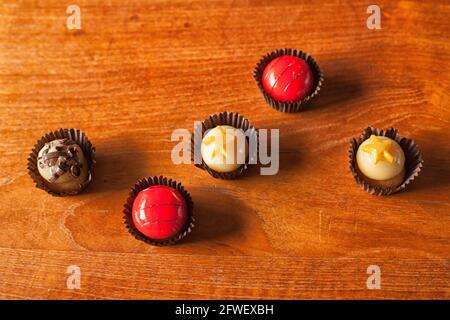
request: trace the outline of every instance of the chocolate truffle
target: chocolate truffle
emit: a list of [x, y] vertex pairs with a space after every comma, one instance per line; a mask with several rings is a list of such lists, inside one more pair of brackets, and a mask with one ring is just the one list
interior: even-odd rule
[[248, 154], [248, 142], [242, 130], [226, 125], [219, 125], [210, 130], [204, 137], [201, 144], [201, 153], [203, 160], [208, 167], [216, 172], [225, 173], [231, 172], [244, 165]]
[[364, 177], [365, 180], [372, 185], [386, 188], [397, 187], [402, 183], [405, 177], [405, 155], [401, 147], [396, 141], [384, 136], [377, 136], [372, 134], [369, 139], [365, 140], [358, 148], [356, 156], [357, 167]]
[[132, 207], [132, 221], [137, 230], [150, 240], [159, 242], [173, 239], [186, 229], [188, 218], [188, 207], [185, 199], [181, 193], [172, 187], [161, 185], [155, 185], [140, 191], [134, 200]]
[[65, 138], [63, 139], [58, 139], [48, 142], [38, 151], [37, 164], [38, 171], [44, 180], [48, 188], [57, 193], [72, 193], [80, 191], [82, 185], [86, 183], [89, 179], [89, 165], [82, 150], [79, 145], [70, 139]]
[[314, 76], [310, 66], [306, 61], [298, 57], [290, 55], [282, 55], [272, 60], [264, 69], [262, 77], [262, 84], [266, 92], [276, 100], [286, 102], [299, 100], [304, 98], [309, 95], [312, 89], [314, 81]]

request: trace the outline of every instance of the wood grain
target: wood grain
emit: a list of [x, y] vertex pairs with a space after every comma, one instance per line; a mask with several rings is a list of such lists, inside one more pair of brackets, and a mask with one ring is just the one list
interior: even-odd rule
[[[449, 107], [450, 9], [449, 1], [377, 1], [382, 9], [382, 30], [367, 30], [366, 1], [201, 1], [197, 0], [113, 1], [76, 1], [81, 8], [82, 31], [69, 31], [66, 27], [66, 4], [55, 0], [43, 1], [1, 1], [0, 16], [0, 298], [12, 299], [240, 298], [364, 298], [450, 298], [450, 114]], [[192, 165], [173, 165], [170, 158], [172, 131], [177, 128], [193, 129], [193, 122], [218, 111], [238, 111], [259, 128], [280, 128], [280, 172], [274, 176], [259, 176], [257, 168], [236, 182], [215, 180]], [[122, 206], [133, 183], [141, 177], [164, 174], [182, 182], [193, 197], [198, 224], [191, 236], [177, 246], [158, 248], [137, 241], [128, 234], [122, 223]], [[393, 126], [417, 142], [424, 154], [425, 168], [407, 192], [384, 198], [369, 196], [356, 186], [346, 164], [348, 142], [368, 125], [384, 128]], [[97, 148], [98, 158], [94, 182], [78, 197], [54, 198], [35, 188], [26, 172], [27, 156], [36, 140], [44, 133], [62, 127], [75, 127], [84, 130]], [[267, 52], [280, 47], [299, 48], [313, 55], [325, 73], [325, 84], [318, 98], [301, 114], [282, 114], [267, 107], [252, 78], [253, 65]], [[366, 268], [375, 263], [382, 269], [382, 289], [368, 291]], [[66, 289], [67, 266], [79, 265], [82, 273], [80, 290]]]

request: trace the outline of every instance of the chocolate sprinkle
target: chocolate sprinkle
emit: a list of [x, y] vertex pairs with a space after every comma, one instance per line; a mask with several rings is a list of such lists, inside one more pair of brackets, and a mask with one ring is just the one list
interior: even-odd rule
[[81, 160], [78, 155], [76, 147], [74, 147], [75, 142], [68, 139], [62, 139], [62, 146], [57, 146], [54, 148], [58, 151], [53, 152], [49, 152], [50, 147], [50, 143], [46, 143], [44, 147], [43, 154], [38, 160], [41, 160], [38, 165], [42, 168], [46, 166], [50, 167], [50, 171], [52, 175], [49, 182], [53, 182], [63, 175], [68, 172], [75, 178], [79, 177], [81, 170]]

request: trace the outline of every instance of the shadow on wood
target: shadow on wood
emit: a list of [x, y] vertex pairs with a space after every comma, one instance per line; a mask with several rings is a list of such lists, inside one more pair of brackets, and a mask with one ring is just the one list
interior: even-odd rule
[[97, 146], [97, 162], [94, 171], [94, 179], [90, 186], [86, 189], [85, 193], [90, 193], [107, 192], [127, 189], [128, 190], [140, 179], [149, 176], [151, 172], [152, 162], [147, 153], [131, 140], [124, 138], [119, 138], [124, 140], [113, 145], [113, 148], [107, 144]]
[[321, 64], [321, 67], [324, 74], [324, 81], [321, 90], [317, 96], [311, 100], [302, 112], [321, 112], [318, 110], [325, 108], [337, 107], [356, 99], [364, 94], [364, 84], [357, 70], [356, 70], [351, 66], [355, 63], [350, 60], [344, 60], [340, 61], [327, 61]]
[[[194, 215], [196, 220], [195, 229], [183, 242], [187, 243], [209, 241], [223, 241], [229, 238], [234, 238], [237, 234], [242, 233], [245, 228], [245, 223], [243, 215], [249, 210], [243, 203], [225, 194], [220, 189], [214, 192], [199, 192], [193, 189], [194, 205]], [[226, 203], [226, 205], [219, 205], [222, 203]]]

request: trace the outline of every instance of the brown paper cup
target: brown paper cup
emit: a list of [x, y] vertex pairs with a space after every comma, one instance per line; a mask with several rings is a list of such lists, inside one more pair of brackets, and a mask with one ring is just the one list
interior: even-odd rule
[[[308, 54], [296, 49], [284, 48], [286, 49], [279, 49], [265, 55], [256, 65], [253, 76], [256, 81], [260, 91], [269, 105], [278, 111], [292, 113], [301, 111], [306, 103], [317, 95], [321, 88], [324, 78], [323, 74], [314, 58]], [[265, 68], [273, 59], [285, 55], [291, 55], [305, 60], [310, 66], [314, 76], [314, 83], [310, 94], [306, 97], [297, 101], [285, 102], [276, 100], [269, 95], [265, 90], [262, 83], [262, 76]]]
[[[393, 128], [383, 130], [371, 127], [369, 127], [364, 130], [359, 138], [353, 138], [350, 143], [349, 150], [349, 166], [352, 174], [358, 184], [364, 190], [370, 194], [379, 196], [384, 195], [389, 195], [404, 190], [408, 184], [410, 184], [420, 172], [423, 165], [423, 161], [422, 156], [415, 142], [410, 139], [405, 138], [399, 135], [397, 129]], [[405, 155], [405, 177], [402, 183], [398, 187], [385, 188], [371, 185], [365, 180], [363, 175], [358, 171], [356, 160], [356, 154], [360, 144], [369, 138], [372, 134], [379, 136], [386, 136], [396, 141], [401, 147]]]
[[[27, 168], [30, 176], [34, 182], [37, 188], [39, 188], [55, 196], [64, 196], [77, 194], [83, 191], [92, 180], [93, 169], [95, 164], [95, 149], [85, 134], [80, 129], [65, 129], [61, 128], [61, 129], [46, 134], [37, 141], [29, 156]], [[89, 166], [88, 172], [89, 172], [87, 180], [79, 185], [77, 190], [66, 192], [57, 192], [51, 189], [51, 185], [40, 174], [37, 167], [37, 160], [39, 151], [44, 147], [45, 143], [55, 140], [65, 138], [70, 139], [80, 146], [83, 152]]]
[[[153, 177], [145, 178], [138, 181], [132, 188], [123, 210], [124, 216], [124, 223], [130, 234], [134, 236], [137, 239], [145, 242], [149, 244], [158, 246], [171, 245], [179, 241], [192, 231], [195, 225], [195, 220], [193, 214], [193, 208], [194, 204], [190, 195], [181, 184], [171, 179], [161, 176], [159, 177], [155, 176]], [[188, 207], [188, 218], [185, 227], [177, 234], [170, 239], [153, 239], [146, 236], [139, 231], [134, 225], [132, 217], [132, 209], [134, 201], [139, 192], [150, 187], [157, 185], [161, 185], [173, 188], [180, 192], [185, 199]]]
[[[238, 129], [241, 129], [245, 132], [250, 129], [250, 135], [245, 137], [247, 140], [252, 139], [257, 139], [258, 135], [257, 130], [251, 125], [247, 119], [237, 113], [229, 112], [222, 112], [211, 115], [203, 121], [201, 127], [195, 128], [195, 133], [191, 139], [191, 160], [195, 165], [197, 167], [208, 172], [212, 176], [218, 179], [229, 180], [238, 178], [247, 170], [251, 162], [253, 163], [257, 156], [258, 145], [253, 153], [248, 156], [245, 163], [235, 170], [231, 172], [224, 173], [218, 172], [210, 168], [203, 160], [201, 154], [201, 146], [203, 137], [206, 131], [220, 125], [228, 125]], [[197, 159], [201, 159], [201, 164], [195, 164], [196, 152], [197, 154]]]

